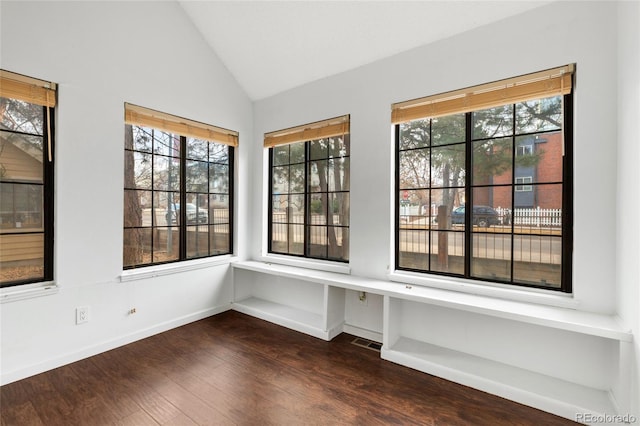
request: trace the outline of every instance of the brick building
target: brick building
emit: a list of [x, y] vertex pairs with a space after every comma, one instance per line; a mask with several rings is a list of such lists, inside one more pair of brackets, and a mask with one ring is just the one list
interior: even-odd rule
[[[514, 198], [513, 203], [514, 208], [529, 208], [556, 209], [562, 206], [562, 185], [553, 183], [562, 181], [562, 131], [517, 138], [515, 156], [535, 155], [539, 156], [537, 163], [531, 166], [519, 165], [517, 161], [513, 176], [510, 170], [500, 175], [491, 177], [490, 185], [506, 185], [504, 186], [474, 188], [474, 205], [487, 205], [497, 208], [510, 208], [512, 204], [512, 193]], [[512, 192], [511, 182], [515, 184], [515, 190]]]

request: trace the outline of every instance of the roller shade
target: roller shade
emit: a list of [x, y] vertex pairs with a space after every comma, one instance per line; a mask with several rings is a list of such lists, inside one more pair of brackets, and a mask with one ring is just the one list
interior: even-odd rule
[[29, 77], [3, 70], [0, 70], [0, 97], [15, 99], [31, 103], [48, 107], [55, 107], [56, 103], [56, 84], [54, 83]]
[[236, 147], [238, 144], [238, 133], [233, 131], [191, 120], [165, 113], [131, 104], [125, 102], [125, 123], [129, 124], [149, 127], [180, 135], [224, 144]]
[[485, 109], [507, 104], [511, 104], [529, 100], [568, 94], [572, 89], [574, 63], [565, 66], [490, 83], [404, 102], [392, 104], [392, 123], [397, 124], [421, 118], [431, 118]]
[[270, 148], [276, 146], [299, 142], [307, 141], [344, 135], [349, 133], [350, 129], [350, 116], [347, 115], [339, 117], [333, 118], [273, 132], [264, 134], [264, 148]]

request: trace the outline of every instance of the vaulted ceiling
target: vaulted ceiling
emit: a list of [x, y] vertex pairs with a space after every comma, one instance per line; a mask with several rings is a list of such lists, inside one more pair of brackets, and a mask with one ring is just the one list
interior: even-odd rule
[[301, 85], [361, 66], [368, 63], [539, 7], [551, 1], [429, 1], [199, 1], [179, 0], [181, 5], [202, 35], [244, 89], [252, 100], [259, 100]]

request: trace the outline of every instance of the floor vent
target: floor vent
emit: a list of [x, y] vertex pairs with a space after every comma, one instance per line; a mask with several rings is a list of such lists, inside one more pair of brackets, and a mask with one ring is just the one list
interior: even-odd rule
[[366, 339], [357, 337], [351, 343], [357, 346], [363, 347], [369, 349], [379, 352], [383, 344]]

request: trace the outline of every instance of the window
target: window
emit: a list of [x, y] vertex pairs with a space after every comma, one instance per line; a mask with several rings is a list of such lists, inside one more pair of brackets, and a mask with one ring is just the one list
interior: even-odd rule
[[349, 116], [338, 118], [310, 124], [265, 135], [265, 147], [269, 148], [269, 252], [310, 258], [349, 262], [349, 179], [350, 161]]
[[533, 145], [531, 144], [525, 144], [527, 145], [523, 145], [517, 146], [516, 154], [517, 156], [521, 156], [532, 155], [533, 153]]
[[0, 74], [0, 274], [0, 286], [5, 287], [53, 280], [53, 241], [54, 111], [56, 96], [56, 84], [34, 79], [2, 70]]
[[124, 229], [123, 260], [124, 269], [233, 253], [233, 184], [234, 148], [237, 144], [238, 133], [132, 105], [125, 104]]
[[516, 188], [515, 186], [515, 191], [518, 192], [529, 192], [533, 190], [533, 186], [530, 184], [533, 182], [533, 178], [530, 176], [526, 176], [528, 177], [516, 177], [515, 180]]
[[396, 269], [447, 275], [480, 280], [571, 292], [572, 210], [572, 65], [561, 68], [394, 105], [392, 118], [396, 128]]

